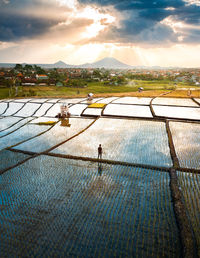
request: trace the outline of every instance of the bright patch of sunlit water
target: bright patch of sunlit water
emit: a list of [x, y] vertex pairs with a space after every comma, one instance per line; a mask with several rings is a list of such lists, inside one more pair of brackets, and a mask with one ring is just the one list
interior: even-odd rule
[[[40, 136], [34, 138], [15, 147], [17, 149], [29, 151], [38, 152], [44, 151], [68, 139], [82, 130], [86, 128], [89, 124], [93, 122], [93, 120], [91, 119], [71, 118], [69, 120], [69, 127], [63, 126], [61, 126], [61, 122], [60, 122], [51, 129], [45, 133]], [[36, 122], [48, 120], [47, 118], [43, 119], [40, 118], [33, 122]]]
[[89, 128], [85, 132], [55, 149], [51, 151], [55, 153], [97, 158], [97, 149], [99, 144], [102, 144], [103, 150], [103, 158], [106, 159], [152, 165], [159, 166], [164, 166], [168, 167], [172, 165], [166, 130], [165, 123], [160, 122], [142, 121], [138, 120], [112, 119], [102, 118], [98, 120]]

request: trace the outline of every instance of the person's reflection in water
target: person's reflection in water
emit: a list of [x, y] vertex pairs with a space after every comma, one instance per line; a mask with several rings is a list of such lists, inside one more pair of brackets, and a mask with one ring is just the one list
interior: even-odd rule
[[102, 163], [100, 162], [98, 162], [98, 173], [101, 177], [102, 173]]

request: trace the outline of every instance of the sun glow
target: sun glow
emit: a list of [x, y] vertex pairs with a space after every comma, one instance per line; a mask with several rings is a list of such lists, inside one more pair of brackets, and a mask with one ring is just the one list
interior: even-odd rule
[[76, 17], [79, 18], [86, 18], [94, 20], [92, 21], [94, 22], [90, 25], [86, 27], [86, 31], [83, 32], [82, 35], [85, 38], [89, 38], [96, 37], [99, 33], [101, 31], [105, 29], [106, 27], [114, 22], [116, 18], [113, 16], [107, 13], [102, 13], [98, 8], [87, 6], [81, 11], [76, 13]]
[[77, 0], [55, 0], [62, 6], [66, 6], [71, 9], [76, 9], [77, 4]]

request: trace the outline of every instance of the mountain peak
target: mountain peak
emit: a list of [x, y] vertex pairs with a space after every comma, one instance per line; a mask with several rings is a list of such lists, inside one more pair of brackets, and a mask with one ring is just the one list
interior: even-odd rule
[[59, 61], [55, 63], [54, 64], [53, 66], [57, 68], [66, 68], [67, 64], [66, 63], [62, 61]]
[[94, 68], [98, 68], [115, 69], [129, 69], [132, 67], [128, 65], [124, 63], [123, 63], [115, 58], [111, 57], [106, 57], [96, 62], [91, 64]]
[[66, 63], [60, 60], [59, 61], [55, 63], [55, 65], [59, 64], [59, 65], [63, 64], [61, 65], [66, 65]]

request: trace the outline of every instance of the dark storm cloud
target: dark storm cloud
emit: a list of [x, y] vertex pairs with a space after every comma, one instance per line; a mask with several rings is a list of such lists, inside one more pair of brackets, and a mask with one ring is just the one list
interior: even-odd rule
[[[28, 0], [30, 1], [24, 0], [0, 0], [0, 41], [15, 41], [20, 40], [24, 38], [31, 38], [39, 36], [44, 34], [49, 31], [51, 27], [56, 25], [62, 21], [63, 16], [62, 18], [59, 14], [64, 12], [66, 8], [62, 7], [62, 8], [52, 0], [48, 1]], [[51, 15], [47, 15], [47, 11], [51, 11], [52, 13]]]
[[115, 6], [116, 9], [123, 11], [123, 10], [138, 9], [146, 9], [163, 8], [172, 7], [176, 8], [184, 6], [185, 4], [186, 3], [181, 0], [151, 0], [120, 0], [122, 1], [116, 0], [80, 0], [80, 2], [84, 3], [88, 3], [92, 4], [94, 3], [98, 4], [102, 6], [111, 5]]
[[[120, 0], [122, 1], [114, 0], [79, 0], [83, 3], [97, 4], [104, 7], [112, 5], [124, 16], [124, 20], [121, 21], [121, 28], [114, 27], [110, 27], [110, 31], [105, 31], [99, 36], [94, 40], [103, 40], [104, 36], [107, 41], [114, 42], [140, 43], [159, 44], [166, 44], [177, 42], [180, 36], [184, 36], [185, 42], [192, 42], [192, 38], [196, 42], [200, 42], [200, 34], [198, 30], [191, 29], [184, 32], [184, 28], [182, 31], [175, 33], [171, 27], [161, 23], [165, 18], [170, 17], [173, 21], [178, 22], [183, 22], [187, 24], [196, 25], [200, 25], [200, 6], [192, 5], [188, 5], [185, 1], [181, 0], [134, 0]], [[187, 36], [183, 35], [187, 34]]]
[[23, 16], [15, 14], [12, 14], [12, 16], [6, 15], [8, 14], [2, 14], [1, 12], [0, 17], [0, 41], [14, 41], [23, 38], [32, 38], [32, 37], [40, 35], [46, 32], [51, 27], [56, 24], [57, 24], [57, 21], [55, 21], [44, 19], [40, 19], [32, 17]]

